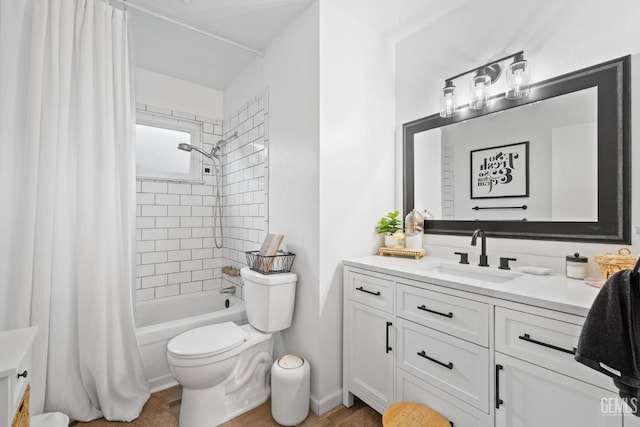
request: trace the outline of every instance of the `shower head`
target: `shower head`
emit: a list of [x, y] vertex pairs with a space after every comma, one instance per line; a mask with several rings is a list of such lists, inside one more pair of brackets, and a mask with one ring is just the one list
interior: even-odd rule
[[210, 159], [214, 158], [219, 159], [218, 153], [221, 149], [221, 147], [231, 140], [232, 140], [238, 137], [237, 130], [233, 134], [226, 139], [220, 139], [213, 147], [210, 153], [208, 153], [197, 147], [193, 145], [185, 143], [179, 143], [177, 148], [181, 150], [189, 152], [196, 151]]
[[194, 151], [196, 151], [201, 154], [210, 159], [214, 157], [218, 158], [219, 157], [215, 154], [217, 150], [215, 146], [211, 153], [208, 153], [197, 147], [190, 144], [184, 143], [180, 143], [177, 148], [181, 150], [189, 152]]

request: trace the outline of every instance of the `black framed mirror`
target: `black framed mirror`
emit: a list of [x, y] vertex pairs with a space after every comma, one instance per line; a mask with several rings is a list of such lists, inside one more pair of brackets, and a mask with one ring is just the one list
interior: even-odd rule
[[[425, 234], [469, 235], [479, 227], [492, 237], [630, 244], [631, 240], [630, 135], [630, 55], [534, 84], [528, 97], [509, 101], [502, 95], [493, 97], [490, 106], [482, 110], [462, 109], [455, 117], [443, 118], [436, 114], [403, 124], [403, 206], [405, 214], [415, 207], [419, 210], [427, 209], [436, 216], [425, 221]], [[499, 160], [506, 161], [508, 155], [515, 175], [509, 177], [509, 185], [493, 186], [481, 181], [478, 171]]]

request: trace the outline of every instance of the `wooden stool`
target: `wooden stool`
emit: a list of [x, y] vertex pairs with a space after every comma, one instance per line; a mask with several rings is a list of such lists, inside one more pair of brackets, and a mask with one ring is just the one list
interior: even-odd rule
[[450, 422], [441, 414], [433, 409], [421, 404], [413, 402], [398, 402], [388, 407], [384, 413], [382, 419], [383, 427], [413, 427], [417, 426], [426, 427], [451, 427]]

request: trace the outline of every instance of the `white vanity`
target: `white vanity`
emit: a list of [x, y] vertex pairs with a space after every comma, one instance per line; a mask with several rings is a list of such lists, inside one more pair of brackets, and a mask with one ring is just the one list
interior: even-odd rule
[[599, 427], [640, 425], [637, 418], [624, 412], [611, 379], [575, 361], [573, 355], [584, 320], [598, 290], [578, 281], [557, 275], [537, 276], [510, 271], [461, 265], [432, 258], [416, 260], [370, 256], [344, 260], [344, 339], [343, 404], [352, 406], [354, 394], [381, 413], [391, 404], [398, 401], [421, 402], [439, 411], [457, 427], [556, 427]]
[[31, 378], [31, 347], [37, 333], [38, 327], [31, 327], [22, 329], [0, 332], [0, 427], [21, 427], [29, 425], [29, 386]]

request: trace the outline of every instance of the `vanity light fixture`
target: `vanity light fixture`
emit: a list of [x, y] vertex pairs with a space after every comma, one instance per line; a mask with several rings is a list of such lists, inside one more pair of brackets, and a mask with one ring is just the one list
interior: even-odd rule
[[500, 78], [502, 71], [500, 63], [513, 57], [513, 62], [506, 68], [507, 89], [504, 94], [506, 99], [517, 99], [529, 94], [530, 75], [528, 62], [524, 58], [524, 52], [520, 51], [488, 63], [480, 67], [469, 70], [445, 80], [440, 99], [440, 117], [453, 117], [458, 111], [456, 97], [456, 88], [453, 81], [458, 78], [471, 73], [475, 73], [471, 80], [470, 89], [470, 98], [469, 107], [476, 110], [482, 109], [488, 106], [491, 95], [491, 85]]
[[454, 116], [457, 112], [456, 88], [453, 84], [453, 80], [445, 80], [445, 87], [442, 89], [442, 93], [440, 99], [440, 117], [450, 117]]
[[504, 96], [508, 99], [518, 99], [529, 94], [530, 86], [530, 68], [522, 52], [520, 52], [514, 56], [514, 60], [509, 66], [506, 72], [507, 88]]

